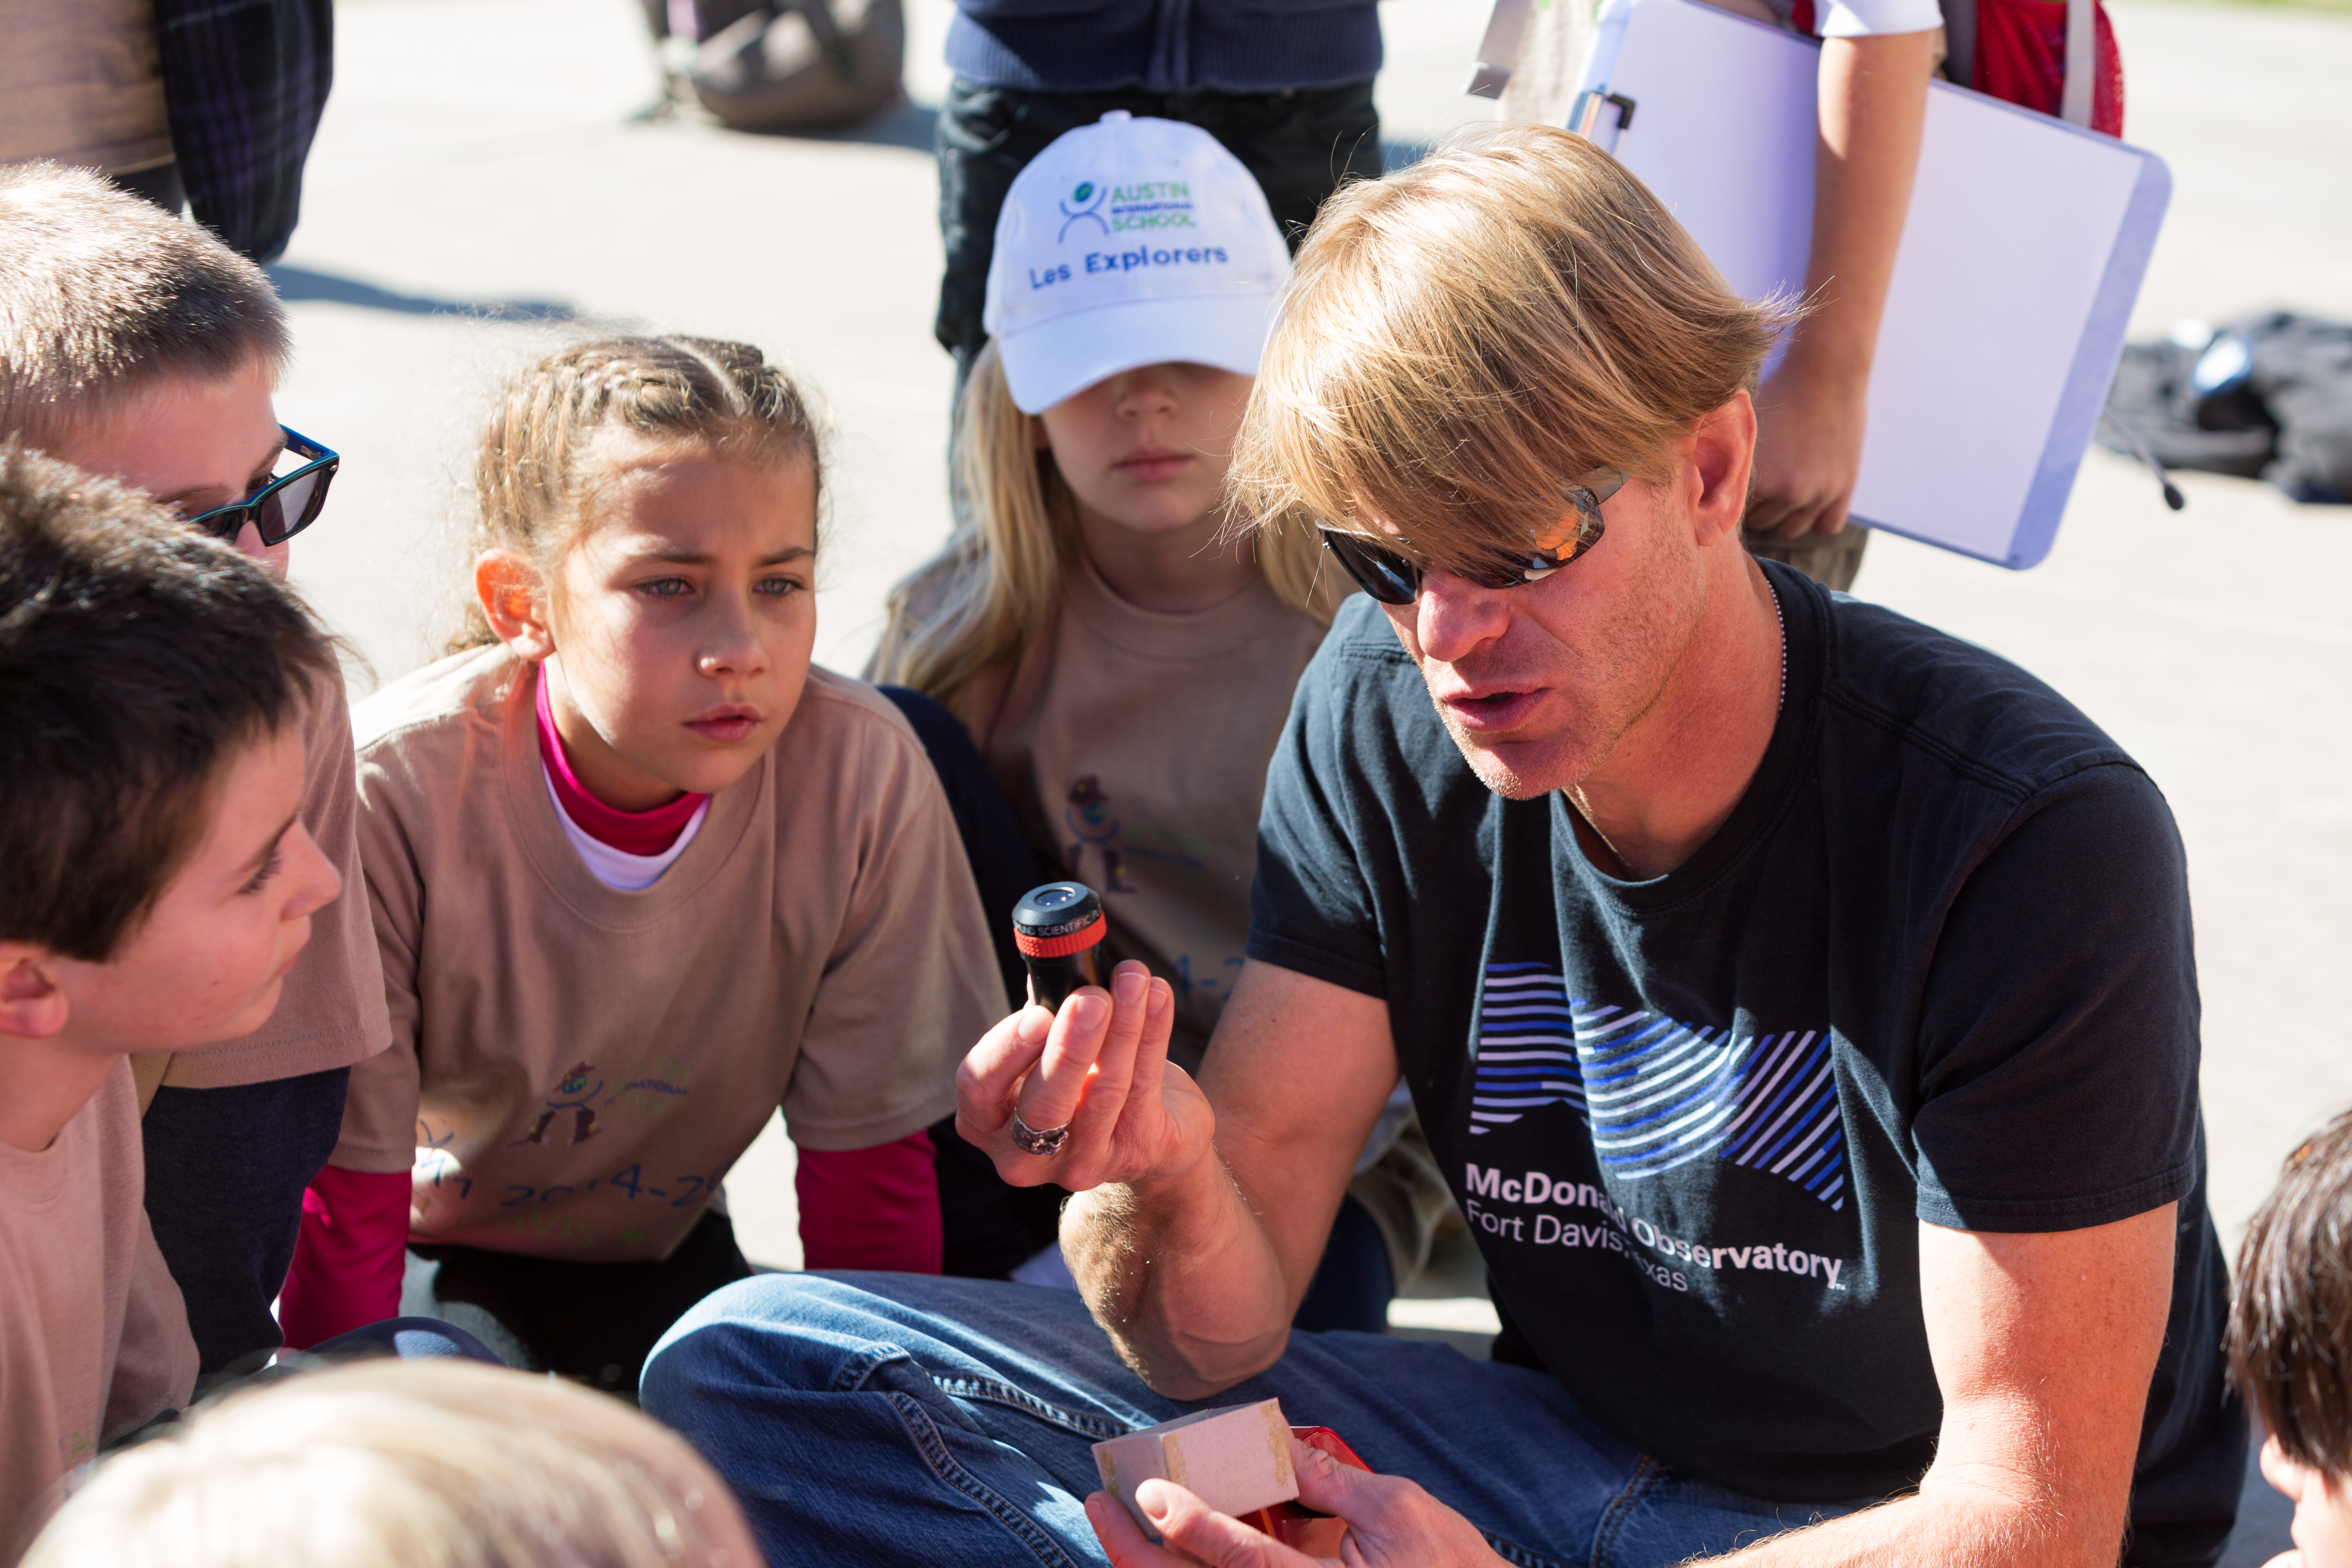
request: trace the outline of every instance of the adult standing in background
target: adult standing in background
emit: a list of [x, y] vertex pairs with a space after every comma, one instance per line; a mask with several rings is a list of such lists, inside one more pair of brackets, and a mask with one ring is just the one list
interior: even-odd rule
[[297, 221], [302, 170], [332, 80], [332, 0], [0, 0], [0, 164], [46, 159], [103, 172], [118, 184], [176, 214], [184, 208], [247, 258], [266, 265], [282, 254]]
[[1114, 110], [1195, 124], [1213, 134], [1255, 177], [1293, 249], [1324, 198], [1346, 176], [1379, 177], [1383, 169], [1371, 81], [1381, 63], [1381, 37], [1374, 0], [959, 0], [945, 52], [955, 77], [937, 125], [941, 229], [947, 258], [935, 333], [956, 360], [958, 388], [986, 338], [981, 317], [998, 214], [1015, 174], [1056, 138]]

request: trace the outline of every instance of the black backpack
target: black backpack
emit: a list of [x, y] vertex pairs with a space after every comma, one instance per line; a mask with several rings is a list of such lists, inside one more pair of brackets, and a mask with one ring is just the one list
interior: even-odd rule
[[2112, 449], [2132, 455], [2136, 444], [2165, 468], [2204, 470], [2266, 479], [2300, 502], [2352, 504], [2352, 326], [2281, 311], [2250, 317], [2208, 334], [2199, 331], [2126, 348], [2108, 399], [2109, 424], [2122, 425], [2120, 433], [2103, 426], [2098, 439]]
[[[691, 0], [696, 36], [667, 44], [677, 56], [664, 70], [666, 90], [675, 95], [674, 68], [703, 107], [730, 128], [765, 132], [830, 129], [863, 121], [896, 104], [900, 95], [906, 36], [901, 0]], [[659, 49], [672, 37], [667, 0], [641, 0]]]

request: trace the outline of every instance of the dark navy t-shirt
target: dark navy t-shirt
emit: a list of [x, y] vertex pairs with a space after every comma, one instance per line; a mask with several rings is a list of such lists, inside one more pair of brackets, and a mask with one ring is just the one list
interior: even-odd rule
[[1426, 1134], [1479, 1240], [1505, 1329], [1496, 1353], [1548, 1368], [1608, 1430], [1666, 1464], [1758, 1497], [1801, 1503], [1885, 1495], [1914, 1484], [1931, 1458], [1941, 1410], [1919, 1303], [1917, 1223], [1993, 1232], [2053, 1232], [2096, 1226], [2180, 1203], [2174, 1310], [2142, 1445], [2133, 1561], [2189, 1560], [2229, 1521], [2242, 1463], [2242, 1419], [2226, 1401], [2218, 1355], [2225, 1278], [2205, 1202], [2198, 1098], [2199, 1010], [2182, 847], [2163, 797], [2128, 755], [2053, 690], [1998, 657], [1767, 564], [1787, 626], [1787, 691], [1768, 753], [1727, 823], [1685, 863], [1660, 879], [1629, 883], [1599, 870], [1579, 847], [1565, 796], [1505, 801], [1473, 775], [1379, 607], [1353, 599], [1303, 679], [1265, 798], [1250, 956], [1382, 999]]

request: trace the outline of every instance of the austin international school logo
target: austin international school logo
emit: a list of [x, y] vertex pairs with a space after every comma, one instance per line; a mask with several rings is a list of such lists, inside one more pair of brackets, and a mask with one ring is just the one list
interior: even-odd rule
[[[1110, 226], [1101, 216], [1099, 210], [1109, 195], [1108, 187], [1100, 187], [1089, 181], [1076, 184], [1068, 199], [1057, 203], [1065, 219], [1057, 237], [1057, 244], [1065, 240], [1072, 226], [1081, 219], [1093, 220], [1106, 237], [1110, 233]], [[1072, 201], [1079, 205], [1073, 209]]]

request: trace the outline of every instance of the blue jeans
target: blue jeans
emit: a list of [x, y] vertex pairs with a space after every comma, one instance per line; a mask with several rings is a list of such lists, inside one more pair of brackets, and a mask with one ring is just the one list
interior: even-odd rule
[[1156, 1395], [1122, 1364], [1076, 1295], [992, 1281], [898, 1275], [767, 1275], [724, 1289], [693, 1309], [656, 1346], [640, 1388], [644, 1409], [683, 1433], [737, 1489], [771, 1566], [901, 1563], [1104, 1564], [1080, 1501], [1097, 1486], [1090, 1443], [1199, 1409], [1276, 1395], [1292, 1424], [1330, 1426], [1377, 1471], [1410, 1477], [1475, 1523], [1507, 1561], [1548, 1568], [1648, 1568], [1721, 1551], [1861, 1506], [1777, 1506], [1669, 1470], [1598, 1429], [1549, 1376], [1530, 1369], [1471, 1361], [1448, 1346], [1349, 1332], [1293, 1333], [1285, 1357], [1265, 1373], [1197, 1405]]

